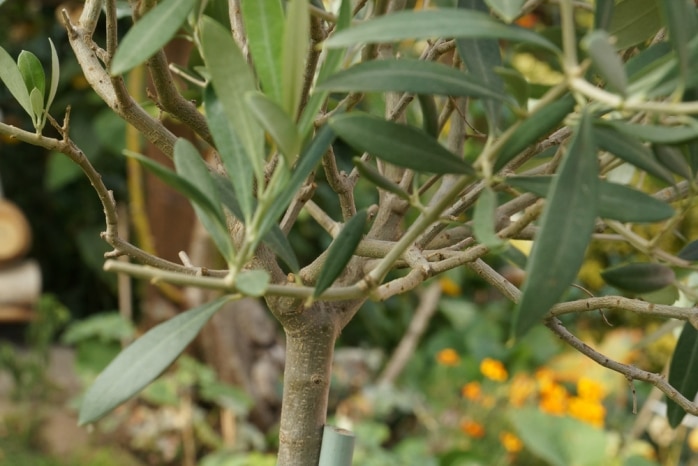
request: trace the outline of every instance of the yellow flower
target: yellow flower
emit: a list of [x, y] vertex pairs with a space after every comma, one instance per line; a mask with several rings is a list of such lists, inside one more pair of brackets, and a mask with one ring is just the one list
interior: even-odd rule
[[567, 409], [568, 395], [567, 390], [561, 385], [554, 383], [548, 386], [545, 392], [541, 392], [541, 398], [539, 402], [539, 409], [546, 413], [556, 415], [561, 415], [565, 413]]
[[573, 397], [569, 399], [568, 408], [568, 414], [573, 417], [586, 423], [599, 428], [603, 427], [606, 410], [604, 406], [599, 401], [586, 399], [578, 397]]
[[592, 401], [599, 401], [603, 399], [605, 395], [605, 390], [601, 383], [587, 377], [581, 377], [577, 383], [577, 395], [581, 398]]
[[461, 431], [467, 435], [474, 438], [480, 438], [484, 437], [485, 433], [484, 427], [480, 424], [476, 422], [471, 420], [465, 419], [460, 424]]
[[474, 381], [466, 384], [462, 387], [461, 392], [463, 397], [472, 401], [477, 401], [481, 396], [481, 387], [480, 382]]
[[439, 279], [439, 283], [441, 290], [445, 295], [450, 296], [459, 296], [462, 294], [460, 285], [450, 278], [446, 276]]
[[507, 380], [508, 376], [507, 370], [501, 362], [497, 360], [490, 358], [484, 358], [480, 365], [480, 371], [485, 377], [494, 381], [502, 382]]
[[524, 374], [517, 374], [512, 380], [509, 392], [509, 400], [512, 405], [516, 407], [521, 407], [536, 390], [536, 384], [530, 377]]
[[449, 366], [457, 366], [460, 362], [460, 357], [454, 349], [450, 348], [447, 348], [442, 350], [437, 353], [436, 358], [438, 363], [442, 365]]
[[500, 435], [500, 441], [507, 452], [512, 453], [517, 453], [523, 449], [523, 444], [521, 440], [515, 435], [509, 432], [502, 432]]

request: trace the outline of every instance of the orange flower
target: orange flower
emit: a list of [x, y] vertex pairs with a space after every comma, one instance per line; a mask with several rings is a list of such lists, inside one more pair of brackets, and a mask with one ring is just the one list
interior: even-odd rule
[[484, 427], [480, 424], [474, 421], [466, 419], [461, 422], [460, 425], [461, 431], [467, 435], [474, 438], [481, 438], [485, 436], [485, 431]]
[[474, 381], [466, 384], [462, 387], [461, 392], [463, 397], [472, 401], [477, 401], [481, 396], [481, 387], [480, 382]]
[[462, 293], [460, 285], [456, 282], [450, 278], [445, 276], [439, 279], [439, 283], [441, 290], [445, 295], [450, 296], [460, 296]]
[[442, 350], [437, 353], [436, 358], [438, 363], [442, 365], [449, 366], [457, 366], [460, 362], [460, 357], [458, 353], [454, 349], [450, 348], [447, 348]]
[[521, 440], [515, 435], [509, 432], [502, 432], [500, 435], [500, 441], [507, 452], [512, 453], [517, 453], [523, 449], [523, 444]]
[[561, 385], [554, 383], [547, 388], [546, 392], [541, 392], [541, 398], [539, 402], [539, 409], [544, 412], [555, 415], [561, 415], [565, 413], [567, 409], [568, 394], [566, 389]]
[[518, 25], [524, 28], [530, 29], [534, 27], [539, 21], [537, 15], [533, 13], [529, 13], [518, 18], [515, 22]]
[[581, 377], [577, 383], [577, 395], [581, 398], [592, 401], [599, 401], [603, 399], [605, 395], [605, 391], [603, 385], [597, 381], [594, 380], [587, 377]]
[[578, 397], [573, 397], [569, 399], [568, 406], [568, 414], [575, 418], [591, 425], [599, 428], [603, 427], [606, 410], [602, 403], [596, 400], [590, 400]]
[[526, 401], [536, 390], [536, 384], [530, 377], [524, 374], [517, 374], [512, 380], [509, 393], [509, 400], [512, 405], [516, 407], [522, 406]]
[[490, 358], [484, 358], [480, 365], [480, 371], [485, 377], [494, 381], [502, 382], [507, 380], [508, 376], [507, 370], [501, 362], [497, 360]]

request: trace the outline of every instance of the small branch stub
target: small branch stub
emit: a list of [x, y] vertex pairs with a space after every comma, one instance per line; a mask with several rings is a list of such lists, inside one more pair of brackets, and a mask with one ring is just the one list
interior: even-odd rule
[[331, 426], [325, 425], [324, 428], [319, 462], [319, 466], [351, 466], [352, 462], [355, 437], [353, 433], [347, 430]]

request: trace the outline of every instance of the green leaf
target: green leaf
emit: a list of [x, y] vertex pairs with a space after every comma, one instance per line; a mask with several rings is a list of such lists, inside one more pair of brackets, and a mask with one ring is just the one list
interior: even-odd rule
[[263, 296], [267, 289], [270, 282], [270, 274], [266, 271], [260, 269], [241, 271], [236, 277], [235, 282], [236, 289], [244, 295], [252, 297], [259, 297]]
[[409, 201], [410, 197], [408, 193], [402, 189], [399, 185], [387, 179], [377, 170], [372, 166], [364, 161], [359, 157], [354, 157], [352, 160], [360, 175], [365, 179], [375, 185], [379, 188], [392, 193], [400, 197], [401, 198]]
[[651, 263], [632, 263], [607, 269], [601, 272], [602, 278], [609, 284], [617, 288], [631, 292], [638, 293], [646, 293], [658, 290], [672, 284], [676, 279], [674, 271], [667, 266], [661, 264]]
[[241, 141], [237, 133], [226, 116], [222, 103], [216, 96], [214, 90], [210, 86], [205, 89], [204, 97], [206, 116], [218, 152], [232, 184], [241, 213], [233, 212], [239, 219], [246, 222], [250, 220], [254, 201], [254, 183], [253, 170]]
[[[504, 82], [495, 70], [502, 65], [501, 54], [498, 41], [494, 39], [457, 39], [456, 43], [458, 52], [468, 72], [481, 83], [487, 83], [498, 94], [504, 96]], [[502, 106], [497, 99], [485, 99], [483, 103], [490, 129], [499, 129]], [[483, 0], [459, 0], [458, 7], [469, 10], [487, 12], [487, 8]], [[496, 3], [503, 3], [515, 9], [520, 0], [497, 0]], [[519, 13], [517, 12], [512, 19]], [[520, 11], [520, 4], [518, 10]]]
[[[313, 129], [314, 121], [327, 97], [329, 91], [319, 91], [315, 90], [311, 95], [309, 100], [303, 110], [298, 124], [300, 137], [303, 141], [307, 137], [309, 132]], [[317, 81], [321, 82], [338, 70], [341, 65], [346, 51], [346, 47], [327, 50], [324, 60], [320, 66]], [[352, 9], [351, 0], [341, 0], [339, 13], [334, 33], [341, 31], [349, 27], [352, 19]]]
[[645, 146], [636, 138], [625, 134], [608, 125], [597, 121], [594, 127], [594, 137], [600, 149], [607, 151], [627, 162], [670, 184], [674, 182], [672, 175], [660, 164], [657, 161], [649, 148]]
[[230, 235], [228, 231], [218, 192], [213, 182], [213, 178], [197, 149], [187, 139], [179, 138], [176, 142], [174, 148], [174, 162], [176, 171], [179, 176], [187, 180], [209, 201], [203, 205], [193, 199], [189, 199], [193, 202], [195, 212], [204, 227], [209, 233], [213, 241], [226, 260], [230, 263], [234, 260], [235, 252]]
[[507, 23], [512, 23], [521, 13], [521, 9], [526, 0], [485, 0], [494, 13], [495, 13]]
[[375, 156], [395, 165], [420, 171], [434, 173], [474, 174], [473, 168], [467, 163], [450, 152], [420, 129], [384, 120], [380, 118], [358, 112], [336, 116], [330, 119], [329, 124], [340, 137], [357, 150], [370, 153]]
[[256, 74], [260, 80], [262, 89], [271, 99], [280, 104], [283, 100], [282, 49], [284, 25], [284, 14], [281, 0], [268, 0], [266, 1], [246, 1], [240, 2], [245, 31]]
[[497, 199], [497, 194], [489, 187], [485, 187], [482, 191], [475, 205], [473, 217], [473, 232], [476, 239], [491, 250], [495, 250], [500, 248], [506, 243], [496, 234], [495, 223], [496, 220], [495, 215], [498, 204]]
[[97, 420], [136, 394], [161, 374], [191, 342], [210, 318], [231, 298], [223, 297], [216, 300], [185, 312], [153, 328], [121, 352], [97, 378], [87, 391], [81, 405], [79, 415], [79, 424], [83, 425]]
[[340, 47], [363, 43], [377, 43], [398, 41], [410, 39], [425, 39], [439, 37], [486, 39], [497, 39], [531, 43], [559, 54], [558, 47], [540, 35], [525, 29], [504, 24], [482, 12], [443, 8], [444, 9], [413, 11], [401, 11], [376, 18], [336, 34], [324, 43], [328, 48]]
[[698, 21], [696, 17], [696, 4], [691, 0], [674, 0], [659, 2], [665, 23], [669, 33], [669, 38], [678, 58], [680, 78], [681, 82], [685, 84], [689, 73], [690, 61], [688, 45], [691, 40], [695, 37], [698, 30]]
[[430, 94], [458, 96], [486, 97], [503, 101], [506, 97], [493, 88], [451, 67], [435, 62], [412, 59], [387, 59], [364, 62], [333, 75], [319, 84], [316, 88], [324, 90], [347, 92], [353, 91], [364, 92], [406, 92], [418, 94]]
[[672, 172], [688, 180], [692, 178], [691, 168], [685, 156], [680, 149], [674, 146], [654, 144], [652, 148], [656, 158], [662, 165]]
[[46, 107], [47, 114], [55, 97], [58, 87], [60, 75], [60, 67], [58, 58], [56, 50], [54, 44], [49, 37], [49, 41], [51, 50], [51, 79], [48, 97], [47, 96], [45, 108]]
[[654, 36], [662, 26], [661, 16], [658, 5], [658, 0], [620, 0], [616, 2], [610, 27], [609, 34], [618, 38], [615, 45], [617, 49], [625, 49], [645, 41]]
[[614, 12], [615, 0], [595, 0], [594, 21], [594, 29], [604, 30], [608, 31], [610, 27]]
[[[263, 159], [263, 147], [264, 137], [262, 128], [256, 122], [247, 108], [244, 98], [247, 92], [256, 90], [255, 79], [241, 51], [232, 37], [231, 33], [213, 19], [203, 16], [200, 25], [202, 53], [216, 93], [223, 107], [224, 112], [235, 131], [258, 180], [264, 180]], [[241, 201], [245, 198], [240, 197]]]
[[[676, 346], [669, 369], [668, 382], [690, 401], [694, 400], [698, 391], [698, 378], [696, 374], [698, 370], [698, 331], [692, 326], [690, 322], [685, 322], [683, 329]], [[677, 404], [673, 400], [667, 399], [667, 418], [670, 426], [674, 428], [678, 427], [686, 414], [684, 410]]]
[[295, 120], [299, 106], [304, 83], [305, 63], [310, 44], [310, 28], [308, 0], [290, 0], [287, 4], [287, 15], [284, 27], [282, 60], [283, 98], [282, 104], [285, 111]]
[[330, 245], [327, 251], [326, 259], [320, 271], [313, 295], [314, 298], [319, 297], [336, 279], [342, 273], [349, 262], [362, 238], [364, 229], [367, 219], [367, 210], [361, 210], [346, 222], [342, 229]]
[[149, 11], [137, 22], [130, 28], [118, 46], [110, 65], [110, 72], [112, 76], [119, 76], [147, 60], [168, 43], [178, 31], [197, 2], [196, 0], [164, 0]]
[[502, 168], [518, 154], [560, 125], [560, 124], [569, 113], [573, 111], [576, 103], [574, 99], [571, 95], [567, 94], [561, 98], [543, 107], [538, 108], [522, 122], [515, 130], [497, 156], [494, 167], [496, 172]]
[[610, 37], [606, 31], [602, 30], [595, 30], [586, 35], [581, 43], [583, 48], [586, 50], [596, 70], [612, 89], [622, 95], [625, 95], [628, 82], [624, 65], [611, 43]]
[[4, 48], [0, 47], [0, 79], [5, 85], [15, 100], [19, 103], [29, 116], [33, 116], [29, 93], [26, 85], [17, 65], [9, 54], [5, 50]]
[[43, 128], [42, 120], [43, 109], [44, 107], [43, 96], [38, 88], [34, 88], [30, 93], [30, 101], [32, 108], [33, 113], [32, 118], [35, 128], [39, 131]]
[[698, 240], [694, 240], [689, 243], [681, 249], [681, 251], [676, 256], [682, 259], [693, 262], [698, 260]]
[[[599, 179], [598, 190], [598, 213], [599, 217], [625, 222], [641, 223], [662, 221], [673, 216], [675, 212], [671, 206], [645, 193], [623, 185]], [[553, 176], [513, 176], [506, 178], [506, 183], [514, 187], [526, 190], [542, 197], [547, 197], [549, 187], [552, 183]]]
[[43, 97], [45, 94], [45, 73], [42, 65], [38, 58], [31, 52], [24, 50], [18, 55], [17, 65], [22, 76], [28, 91], [30, 92], [37, 88], [42, 98], [42, 111], [43, 109]]
[[525, 77], [518, 71], [512, 68], [498, 67], [495, 70], [496, 74], [501, 78], [505, 88], [505, 92], [514, 97], [520, 108], [527, 108], [529, 97], [530, 97], [529, 84]]
[[439, 121], [438, 123], [439, 115], [439, 109], [436, 104], [434, 96], [425, 94], [416, 94], [422, 115], [422, 126], [425, 132], [430, 136], [436, 139], [438, 139], [440, 132]]
[[603, 124], [613, 128], [626, 135], [650, 142], [662, 144], [676, 144], [692, 140], [698, 138], [698, 123], [690, 126], [668, 126], [644, 124], [636, 124], [619, 121], [608, 121], [604, 120]]
[[536, 237], [527, 267], [527, 279], [524, 285], [514, 318], [514, 333], [516, 337], [522, 336], [542, 319], [553, 305], [557, 303], [576, 276], [583, 260], [586, 247], [590, 240], [597, 214], [598, 194], [598, 162], [589, 113], [584, 112], [573, 139], [562, 162], [559, 173], [551, 186], [549, 199], [542, 215], [540, 231]]
[[288, 166], [292, 166], [299, 152], [301, 143], [295, 123], [293, 121], [278, 104], [261, 93], [255, 91], [246, 94], [246, 101], [250, 109], [252, 114], [275, 142], [281, 153], [285, 156]]

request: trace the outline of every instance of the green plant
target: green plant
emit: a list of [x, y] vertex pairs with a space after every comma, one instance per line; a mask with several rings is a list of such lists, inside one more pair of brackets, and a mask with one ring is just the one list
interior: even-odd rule
[[[678, 253], [661, 246], [663, 237], [679, 233], [694, 204], [698, 133], [695, 70], [698, 22], [693, 1], [599, 0], [591, 4], [564, 0], [548, 6], [561, 21], [531, 31], [509, 24], [542, 2], [459, 0], [456, 6], [411, 12], [405, 1], [341, 2], [335, 13], [307, 0], [230, 2], [178, 0], [131, 2], [135, 23], [119, 45], [116, 29], [116, 1], [87, 1], [77, 25], [63, 14], [72, 47], [90, 85], [113, 110], [174, 161], [174, 172], [138, 154], [126, 152], [190, 199], [227, 267], [203, 272], [193, 264], [175, 264], [145, 252], [119, 236], [115, 202], [100, 176], [71, 137], [67, 114], [62, 126], [49, 117], [36, 80], [26, 79], [43, 73], [3, 55], [2, 80], [34, 120], [35, 133], [0, 123], [0, 133], [65, 154], [82, 168], [104, 206], [106, 225], [102, 238], [113, 247], [104, 268], [143, 279], [218, 290], [224, 296], [170, 319], [131, 344], [100, 376], [84, 398], [80, 422], [92, 422], [145, 387], [174, 360], [222, 305], [241, 296], [263, 297], [286, 332], [286, 366], [278, 464], [316, 464], [326, 415], [333, 347], [338, 336], [367, 299], [382, 300], [415, 289], [431, 277], [465, 265], [516, 304], [510, 337], [517, 341], [541, 323], [576, 350], [631, 380], [647, 380], [669, 397], [669, 421], [677, 426], [686, 411], [697, 414], [696, 395], [695, 291], [677, 270], [695, 270], [695, 242]], [[668, 378], [611, 359], [588, 346], [568, 330], [568, 316], [610, 308], [685, 321]], [[634, 252], [627, 260], [639, 263], [604, 273], [609, 284], [633, 293], [676, 287], [684, 294], [686, 305], [656, 304], [623, 295], [581, 297], [562, 303], [581, 266], [589, 244], [622, 242]], [[196, 139], [177, 138], [128, 94], [121, 74], [147, 61], [159, 109], [191, 127]], [[181, 72], [200, 93], [197, 105], [184, 98], [174, 86], [162, 47], [179, 31], [189, 38], [204, 63]], [[303, 210], [334, 239], [327, 250], [302, 267], [286, 237]], [[517, 287], [487, 263], [494, 256], [510, 257], [509, 240], [535, 238], [523, 286]], [[560, 73], [555, 83], [532, 82], [511, 64], [524, 51]], [[334, 219], [313, 198], [320, 165], [342, 217]], [[360, 177], [377, 187], [377, 203], [359, 205], [353, 193]], [[105, 4], [107, 44], [102, 49], [91, 40]], [[340, 171], [338, 153], [348, 145], [355, 153], [354, 168]], [[45, 118], [61, 133], [58, 139], [40, 134]], [[643, 237], [635, 225], [652, 222], [656, 227]], [[216, 161], [206, 163], [200, 151], [215, 148]], [[117, 255], [131, 255], [135, 264], [112, 260]]]

